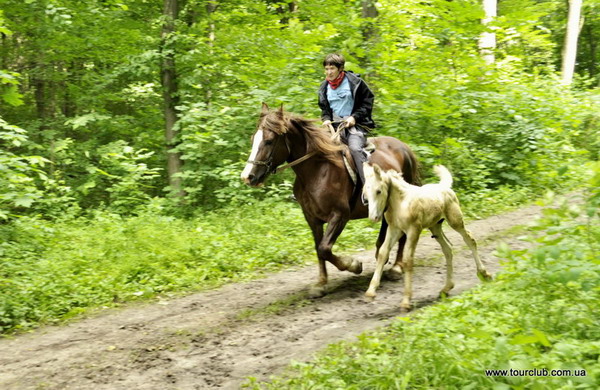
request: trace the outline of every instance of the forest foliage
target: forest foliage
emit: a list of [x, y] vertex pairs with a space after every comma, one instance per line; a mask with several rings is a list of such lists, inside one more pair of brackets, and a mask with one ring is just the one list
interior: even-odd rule
[[[68, 317], [87, 307], [130, 299], [141, 290], [148, 296], [168, 290], [196, 289], [211, 284], [202, 280], [242, 277], [257, 270], [304, 261], [301, 252], [312, 250], [309, 241], [281, 241], [275, 251], [250, 252], [232, 247], [232, 231], [255, 239], [249, 246], [262, 244], [264, 235], [281, 236], [275, 228], [287, 224], [297, 237], [308, 237], [301, 215], [289, 200], [292, 173], [272, 177], [264, 189], [247, 188], [239, 181], [262, 101], [314, 119], [319, 117], [316, 92], [323, 75], [321, 62], [325, 54], [337, 51], [347, 56], [347, 68], [361, 74], [377, 94], [374, 112], [378, 134], [396, 136], [409, 144], [418, 154], [425, 176], [434, 163], [445, 163], [453, 173], [457, 190], [473, 215], [524, 200], [547, 189], [561, 190], [581, 181], [581, 167], [599, 156], [598, 126], [600, 107], [597, 37], [600, 26], [597, 0], [586, 1], [576, 82], [571, 87], [560, 85], [558, 74], [566, 16], [566, 2], [551, 0], [507, 0], [500, 3], [497, 19], [484, 27], [481, 3], [471, 0], [386, 0], [375, 3], [376, 13], [363, 12], [372, 2], [365, 0], [180, 0], [172, 32], [164, 33], [169, 18], [161, 2], [146, 0], [2, 0], [0, 12], [0, 289], [5, 305], [0, 311], [0, 326], [4, 330], [27, 328], [39, 322]], [[165, 66], [176, 78], [168, 93], [175, 117], [174, 140], [165, 136]], [[496, 63], [487, 65], [478, 51], [478, 39], [484, 31], [493, 31], [497, 37]], [[209, 232], [213, 257], [201, 254], [199, 235]], [[178, 154], [183, 164], [175, 174], [167, 169], [167, 154]], [[168, 185], [173, 174], [181, 180], [183, 193]], [[369, 230], [364, 228], [353, 243], [366, 243]], [[161, 237], [166, 248], [153, 245], [147, 237]], [[105, 288], [90, 286], [110, 279], [115, 283]], [[236, 230], [229, 227], [228, 217], [237, 220]]]
[[[595, 157], [599, 147], [596, 135], [598, 96], [587, 87], [597, 84], [595, 53], [585, 51], [595, 46], [593, 18], [585, 25], [593, 32], [583, 42], [578, 88], [566, 89], [555, 82], [566, 12], [563, 2], [520, 0], [503, 1], [493, 28], [498, 40], [496, 65], [486, 66], [478, 52], [477, 41], [483, 30], [481, 4], [473, 1], [427, 1], [397, 0], [378, 3], [378, 18], [362, 18], [361, 1], [208, 1], [182, 0], [174, 32], [161, 40], [161, 31], [165, 18], [160, 3], [153, 1], [4, 0], [2, 7], [1, 77], [3, 162], [0, 211], [4, 220], [33, 213], [48, 217], [103, 208], [121, 214], [134, 214], [152, 199], [169, 199], [165, 148], [174, 148], [184, 161], [180, 175], [186, 195], [183, 203], [177, 200], [176, 210], [223, 207], [233, 201], [242, 203], [263, 195], [242, 187], [237, 176], [248, 150], [260, 103], [284, 104], [287, 110], [318, 119], [315, 91], [322, 78], [321, 60], [327, 52], [340, 51], [348, 57], [348, 68], [362, 74], [377, 93], [375, 116], [379, 123], [378, 133], [400, 137], [416, 149], [426, 168], [433, 162], [444, 162], [454, 171], [461, 189], [480, 195], [506, 185], [542, 188], [556, 181], [556, 168], [577, 162], [583, 149]], [[173, 145], [165, 145], [160, 59], [173, 54], [177, 73], [177, 136]], [[596, 14], [596, 4], [589, 4], [588, 14]]]

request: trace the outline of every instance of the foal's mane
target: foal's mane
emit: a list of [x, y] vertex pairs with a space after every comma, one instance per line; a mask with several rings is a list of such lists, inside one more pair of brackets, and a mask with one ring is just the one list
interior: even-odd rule
[[306, 119], [300, 116], [278, 111], [270, 111], [261, 118], [261, 122], [263, 129], [272, 131], [279, 135], [283, 135], [287, 133], [298, 135], [302, 135], [307, 144], [307, 153], [315, 152], [316, 154], [321, 155], [330, 162], [339, 167], [343, 167], [343, 162], [339, 152], [345, 150], [345, 146], [332, 140], [330, 132], [326, 129], [316, 124], [314, 120]]

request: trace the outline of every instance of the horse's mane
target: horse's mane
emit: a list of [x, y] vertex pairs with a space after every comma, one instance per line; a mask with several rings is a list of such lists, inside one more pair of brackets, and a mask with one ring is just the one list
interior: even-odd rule
[[346, 150], [345, 146], [332, 140], [331, 135], [328, 131], [321, 126], [317, 125], [315, 120], [306, 119], [300, 116], [287, 113], [283, 113], [280, 111], [270, 111], [261, 118], [262, 127], [281, 135], [285, 134], [289, 132], [298, 135], [303, 135], [307, 143], [307, 153], [314, 152], [321, 155], [333, 164], [339, 167], [343, 167], [343, 162], [340, 155], [340, 151]]

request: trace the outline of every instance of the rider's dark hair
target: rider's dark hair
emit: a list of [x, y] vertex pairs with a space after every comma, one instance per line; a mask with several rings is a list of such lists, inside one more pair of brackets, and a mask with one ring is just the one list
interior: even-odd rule
[[339, 69], [343, 69], [345, 64], [345, 59], [343, 55], [341, 54], [335, 53], [331, 53], [326, 56], [323, 62], [323, 66], [331, 65], [335, 66]]

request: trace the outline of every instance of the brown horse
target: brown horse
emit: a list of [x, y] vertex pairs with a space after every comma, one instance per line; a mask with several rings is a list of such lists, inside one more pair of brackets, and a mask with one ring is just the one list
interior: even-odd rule
[[[368, 217], [368, 209], [354, 193], [354, 184], [343, 163], [342, 153], [347, 148], [332, 141], [329, 131], [309, 120], [284, 112], [283, 107], [278, 110], [270, 110], [264, 102], [257, 129], [252, 138], [252, 151], [246, 166], [241, 175], [242, 181], [251, 186], [257, 186], [263, 183], [270, 173], [274, 173], [277, 167], [287, 161], [295, 173], [294, 194], [312, 231], [319, 263], [319, 281], [311, 290], [311, 296], [320, 296], [326, 292], [327, 278], [326, 261], [330, 262], [340, 270], [346, 270], [359, 275], [362, 271], [362, 264], [355, 259], [335, 256], [332, 252], [332, 247], [349, 220]], [[369, 158], [370, 162], [377, 164], [385, 170], [392, 169], [403, 173], [405, 180], [412, 184], [419, 184], [418, 163], [414, 154], [407, 145], [392, 137], [369, 138], [376, 148]], [[398, 256], [392, 270], [397, 276], [401, 274], [402, 251], [406, 240], [403, 236], [399, 241]], [[384, 240], [388, 224], [383, 219], [376, 246], [378, 251]], [[328, 226], [324, 232], [324, 223]]]

